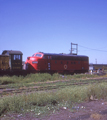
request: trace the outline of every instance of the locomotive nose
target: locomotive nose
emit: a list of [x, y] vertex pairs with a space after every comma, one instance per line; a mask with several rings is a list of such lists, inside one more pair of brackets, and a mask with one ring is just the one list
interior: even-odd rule
[[30, 57], [27, 57], [27, 60], [30, 60]]

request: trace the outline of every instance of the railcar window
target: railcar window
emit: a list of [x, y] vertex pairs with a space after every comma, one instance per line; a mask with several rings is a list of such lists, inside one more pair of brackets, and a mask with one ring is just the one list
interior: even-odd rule
[[43, 55], [43, 59], [46, 59], [48, 57], [44, 56]]
[[40, 54], [33, 54], [32, 57], [36, 57], [34, 56], [38, 57], [42, 57], [42, 55]]
[[7, 52], [6, 55], [9, 55], [9, 52]]
[[54, 62], [57, 63], [57, 61]]
[[31, 56], [34, 57], [36, 55], [34, 54]]
[[52, 56], [48, 56], [48, 59], [52, 59]]
[[21, 55], [13, 55], [13, 60], [21, 60]]
[[36, 57], [42, 57], [42, 55], [40, 54], [36, 54]]

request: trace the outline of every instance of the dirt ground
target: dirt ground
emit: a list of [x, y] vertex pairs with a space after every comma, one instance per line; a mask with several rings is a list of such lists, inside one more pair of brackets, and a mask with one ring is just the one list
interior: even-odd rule
[[2, 116], [1, 120], [107, 120], [107, 102], [103, 100], [95, 100], [97, 101], [83, 102], [85, 103], [75, 104], [74, 108], [70, 109], [69, 109], [65, 107], [59, 109], [61, 110], [54, 112], [56, 113], [48, 113], [48, 114], [44, 116], [40, 116], [37, 118], [34, 114], [33, 112], [28, 113], [23, 115], [24, 114], [8, 113], [3, 116]]

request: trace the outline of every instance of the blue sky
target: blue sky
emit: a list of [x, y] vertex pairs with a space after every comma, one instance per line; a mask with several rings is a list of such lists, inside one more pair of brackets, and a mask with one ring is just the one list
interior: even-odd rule
[[27, 57], [32, 55], [37, 52], [40, 51], [48, 53], [69, 53], [71, 48], [71, 42], [74, 43], [78, 44], [78, 55], [85, 55], [89, 56], [89, 62], [92, 63], [96, 63], [96, 59], [98, 64], [107, 64], [107, 9], [107, 0], [0, 0], [0, 52], [1, 54], [3, 50], [19, 50], [23, 52], [23, 60], [26, 60]]

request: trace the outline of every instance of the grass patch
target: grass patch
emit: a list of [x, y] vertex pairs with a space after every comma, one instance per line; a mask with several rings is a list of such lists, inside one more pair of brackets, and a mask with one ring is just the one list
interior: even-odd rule
[[[25, 87], [32, 86], [36, 83], [39, 83], [40, 81], [40, 85], [42, 82], [44, 85], [44, 82], [52, 81], [55, 82], [57, 80], [69, 80], [73, 83], [84, 81], [82, 80], [85, 79], [85, 81], [89, 79], [90, 78], [94, 78], [99, 76], [97, 75], [82, 74], [68, 75], [61, 75], [56, 73], [52, 75], [51, 75], [47, 73], [38, 73], [36, 74], [29, 74], [26, 76], [25, 77], [21, 76], [17, 77], [19, 76], [11, 76], [13, 77], [8, 76], [0, 77], [0, 85], [6, 85], [6, 88], [11, 87], [11, 88], [16, 87], [14, 88], [18, 87], [17, 88], [21, 87]], [[107, 77], [106, 75], [103, 77]], [[63, 82], [64, 84], [67, 82]]]
[[68, 75], [61, 75], [56, 73], [52, 75], [51, 75], [47, 73], [39, 73], [35, 74], [29, 74], [26, 76], [25, 77], [21, 76], [17, 77], [19, 76], [11, 76], [13, 77], [8, 76], [0, 77], [0, 85], [9, 84], [11, 84], [22, 83], [20, 84], [24, 83], [39, 82], [53, 81], [58, 80], [72, 80], [83, 79], [90, 78], [99, 77], [96, 75], [82, 74]]
[[[80, 74], [70, 75], [66, 75], [54, 74], [51, 76], [50, 74], [46, 73], [41, 74], [37, 73], [39, 74], [30, 74], [24, 77], [22, 76], [18, 76], [20, 77], [14, 76], [10, 77], [8, 76], [0, 77], [0, 88], [21, 88], [25, 87], [26, 88], [25, 93], [20, 94], [16, 95], [15, 94], [10, 96], [5, 96], [0, 99], [0, 115], [10, 111], [16, 112], [31, 111], [31, 110], [35, 112], [36, 116], [37, 115], [47, 112], [45, 111], [50, 111], [54, 112], [60, 108], [61, 107], [72, 107], [74, 102], [80, 102], [86, 100], [90, 100], [90, 98], [92, 95], [94, 99], [101, 99], [99, 98], [106, 99], [107, 97], [107, 83], [103, 81], [103, 83], [98, 83], [99, 81], [95, 84], [94, 82], [94, 84], [79, 86], [69, 86], [70, 84], [75, 83], [84, 82], [88, 82], [88, 81], [89, 79], [99, 77], [96, 75]], [[37, 86], [43, 87], [43, 88], [41, 92], [26, 93], [26, 92], [28, 88], [26, 87], [31, 87], [36, 85]], [[43, 91], [44, 90], [49, 90], [51, 86], [53, 89], [54, 87], [56, 88], [56, 92]], [[90, 82], [88, 83], [93, 83], [93, 79], [92, 82], [89, 81]], [[106, 75], [103, 77], [107, 77]], [[65, 88], [60, 88], [63, 87]]]
[[26, 93], [15, 95], [10, 96], [6, 96], [0, 99], [0, 115], [1, 115], [9, 111], [20, 112], [35, 109], [34, 111], [38, 113], [39, 115], [38, 111], [39, 107], [41, 110], [41, 108], [44, 109], [48, 107], [46, 106], [51, 106], [47, 109], [50, 109], [50, 107], [53, 111], [53, 107], [52, 109], [53, 106], [55, 111], [55, 108], [58, 109], [63, 106], [66, 107], [72, 106], [74, 102], [79, 102], [87, 100], [89, 100], [91, 95], [98, 99], [102, 98], [105, 99], [107, 98], [107, 83], [100, 83], [98, 84], [90, 85], [80, 86], [76, 86], [68, 87], [61, 89], [60, 89], [55, 92], [43, 92], [45, 91], [41, 92]]

